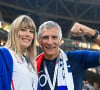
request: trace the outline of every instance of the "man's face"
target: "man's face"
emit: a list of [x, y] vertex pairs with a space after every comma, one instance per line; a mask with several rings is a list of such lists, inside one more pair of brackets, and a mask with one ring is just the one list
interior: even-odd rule
[[57, 57], [59, 53], [59, 45], [61, 45], [61, 41], [59, 39], [58, 33], [58, 29], [55, 27], [48, 29], [43, 28], [42, 30], [41, 37], [41, 42], [40, 40], [42, 48], [45, 56], [45, 58], [50, 59], [50, 58], [53, 59]]

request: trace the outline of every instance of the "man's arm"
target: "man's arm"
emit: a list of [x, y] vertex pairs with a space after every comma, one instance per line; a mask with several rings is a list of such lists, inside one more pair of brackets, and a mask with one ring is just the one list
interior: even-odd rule
[[93, 38], [96, 42], [96, 43], [100, 45], [100, 33], [98, 34], [99, 33], [95, 30], [87, 26], [77, 23], [75, 23], [72, 28], [71, 31], [73, 34], [73, 36], [78, 36], [87, 35]]

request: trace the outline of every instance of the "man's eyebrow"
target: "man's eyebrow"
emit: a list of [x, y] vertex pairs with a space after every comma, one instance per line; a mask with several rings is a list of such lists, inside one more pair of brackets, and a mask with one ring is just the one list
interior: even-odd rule
[[42, 36], [42, 38], [45, 38], [49, 36], [47, 36]]

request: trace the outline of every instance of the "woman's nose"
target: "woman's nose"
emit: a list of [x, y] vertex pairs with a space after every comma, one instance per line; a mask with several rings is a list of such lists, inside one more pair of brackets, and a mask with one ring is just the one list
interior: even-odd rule
[[30, 34], [30, 30], [28, 28], [26, 31], [27, 36], [28, 35]]

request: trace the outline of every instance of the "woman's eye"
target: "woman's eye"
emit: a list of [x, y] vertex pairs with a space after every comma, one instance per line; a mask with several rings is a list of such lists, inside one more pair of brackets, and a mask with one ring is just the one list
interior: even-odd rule
[[34, 31], [32, 30], [30, 30], [30, 33], [34, 33]]
[[21, 31], [25, 31], [27, 29], [21, 28]]

